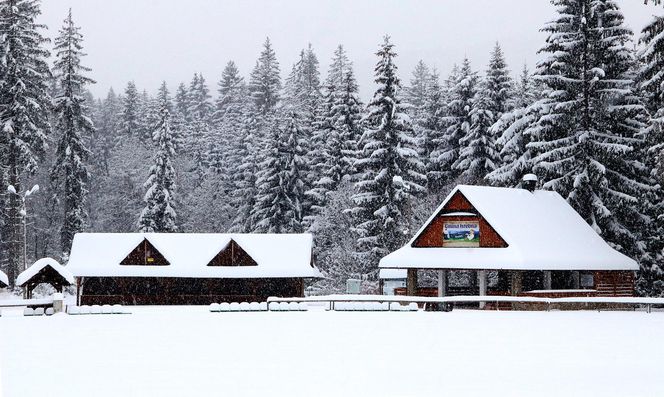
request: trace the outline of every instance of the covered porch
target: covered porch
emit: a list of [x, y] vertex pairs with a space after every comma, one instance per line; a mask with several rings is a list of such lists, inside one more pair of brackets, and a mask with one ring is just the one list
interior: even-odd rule
[[[454, 296], [502, 296], [556, 298], [585, 297], [610, 297], [633, 296], [634, 273], [630, 271], [593, 271], [571, 270], [515, 270], [493, 269], [453, 269], [449, 268], [437, 269], [406, 268], [406, 269], [391, 269], [389, 273], [383, 270], [381, 274], [389, 275], [393, 280], [397, 271], [403, 278], [405, 287], [393, 289], [396, 295], [437, 297]], [[479, 308], [494, 308], [494, 303], [480, 303]], [[507, 309], [512, 308], [512, 304], [504, 303], [500, 308]], [[469, 307], [478, 307], [478, 304], [474, 304]]]

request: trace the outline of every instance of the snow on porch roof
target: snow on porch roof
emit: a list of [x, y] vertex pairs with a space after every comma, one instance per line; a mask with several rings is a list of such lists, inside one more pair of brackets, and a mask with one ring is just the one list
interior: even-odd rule
[[60, 265], [58, 261], [52, 258], [46, 257], [38, 260], [24, 271], [17, 276], [16, 283], [17, 286], [22, 286], [36, 275], [47, 266], [52, 268], [70, 284], [75, 284], [75, 280], [70, 271], [61, 265]]
[[[637, 263], [609, 246], [557, 192], [539, 190], [532, 192], [522, 189], [459, 185], [448, 196], [420, 230], [407, 245], [381, 259], [380, 268], [477, 269], [542, 270], [638, 270]], [[416, 248], [411, 245], [438, 214], [456, 192], [461, 192], [472, 205], [508, 244], [507, 248]]]
[[[311, 234], [206, 234], [183, 233], [79, 233], [75, 235], [67, 268], [76, 276], [125, 277], [179, 277], [202, 278], [270, 278], [293, 277], [301, 278], [321, 277], [319, 270], [311, 266], [312, 238]], [[207, 266], [210, 261], [223, 249], [228, 245], [231, 238], [257, 262], [257, 266]], [[145, 238], [163, 255], [170, 265], [120, 265], [121, 261], [141, 243]]]

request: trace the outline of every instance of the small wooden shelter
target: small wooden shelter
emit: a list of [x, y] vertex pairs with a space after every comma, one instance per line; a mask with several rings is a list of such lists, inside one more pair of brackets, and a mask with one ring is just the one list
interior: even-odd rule
[[304, 279], [322, 277], [312, 260], [312, 236], [308, 234], [204, 234], [182, 233], [80, 233], [75, 236], [67, 268], [72, 272], [76, 279], [78, 300], [80, 304], [168, 305], [173, 304], [187, 305], [220, 302], [265, 301], [269, 296], [286, 297], [299, 297], [304, 295]]
[[72, 285], [76, 282], [71, 273], [53, 258], [43, 258], [38, 260], [24, 271], [17, 276], [16, 283], [17, 286], [24, 288], [26, 298], [32, 298], [32, 292], [37, 285], [45, 283], [51, 285], [59, 292], [63, 292], [64, 287]]
[[418, 288], [418, 270], [437, 271], [438, 284], [433, 293], [439, 296], [452, 295], [507, 295], [555, 297], [590, 296], [633, 296], [635, 275], [638, 266], [636, 262], [609, 246], [557, 192], [525, 189], [459, 185], [453, 190], [407, 245], [380, 260], [380, 270], [395, 269], [407, 270], [406, 294], [411, 295], [432, 295], [430, 290]]

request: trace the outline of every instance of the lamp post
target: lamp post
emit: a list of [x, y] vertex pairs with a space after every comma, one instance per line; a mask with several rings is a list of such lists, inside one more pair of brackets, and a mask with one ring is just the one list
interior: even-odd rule
[[23, 218], [23, 250], [24, 256], [23, 260], [24, 264], [24, 270], [28, 269], [27, 268], [27, 214], [26, 199], [35, 193], [39, 191], [39, 185], [35, 184], [31, 189], [27, 191], [22, 195], [18, 193], [13, 185], [9, 185], [7, 189], [9, 193], [11, 193], [21, 198], [22, 204], [22, 208], [20, 211], [20, 213]]

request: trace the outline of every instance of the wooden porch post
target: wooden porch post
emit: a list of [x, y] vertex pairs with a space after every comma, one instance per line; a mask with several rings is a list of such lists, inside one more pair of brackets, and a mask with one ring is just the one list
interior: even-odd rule
[[407, 272], [407, 295], [410, 296], [415, 296], [417, 292], [417, 269], [408, 269]]
[[573, 282], [573, 288], [575, 289], [579, 289], [580, 287], [580, 272], [578, 271], [574, 271], [572, 272]]
[[547, 290], [551, 290], [552, 288], [552, 272], [550, 271], [544, 271], [544, 289]]
[[81, 286], [81, 277], [77, 277], [76, 280], [76, 305], [79, 306], [81, 305], [81, 298], [80, 294]]
[[[482, 296], [486, 296], [487, 294], [487, 274], [486, 270], [479, 270], [477, 273], [478, 277], [479, 287], [479, 295]], [[484, 309], [486, 303], [481, 301], [479, 305], [480, 309]]]
[[446, 296], [447, 284], [447, 271], [442, 269], [438, 271], [438, 297], [442, 297]]
[[520, 271], [515, 270], [511, 271], [511, 296], [515, 296], [519, 295], [522, 291], [522, 272]]

